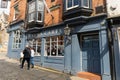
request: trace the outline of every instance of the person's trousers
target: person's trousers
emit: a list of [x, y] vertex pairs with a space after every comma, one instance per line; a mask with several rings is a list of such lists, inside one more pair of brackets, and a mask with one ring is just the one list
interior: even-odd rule
[[22, 64], [21, 67], [22, 69], [24, 66], [24, 62], [27, 61], [28, 67], [29, 70], [30, 66], [30, 58], [23, 58]]
[[30, 62], [32, 66], [33, 69], [34, 65], [34, 57], [31, 57], [30, 60]]

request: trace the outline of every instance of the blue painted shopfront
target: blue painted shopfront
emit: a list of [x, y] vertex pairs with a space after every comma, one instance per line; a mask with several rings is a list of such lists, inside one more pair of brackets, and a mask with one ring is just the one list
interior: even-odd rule
[[[73, 26], [69, 26], [73, 29], [72, 30], [70, 37], [71, 39], [70, 44], [66, 43], [66, 39], [64, 35], [64, 29], [66, 26], [66, 24], [62, 24], [47, 28], [45, 28], [41, 29], [39, 33], [36, 34], [38, 34], [37, 38], [41, 39], [41, 54], [40, 56], [36, 56], [35, 59], [36, 64], [40, 66], [54, 69], [62, 71], [68, 73], [75, 74], [78, 72], [86, 71], [100, 74], [102, 76], [102, 80], [111, 80], [110, 69], [110, 65], [109, 54], [107, 34], [106, 28], [107, 28], [106, 24], [103, 24], [104, 21], [105, 23], [105, 17], [96, 17], [92, 18], [91, 19], [93, 20], [89, 20], [86, 24], [82, 24]], [[64, 55], [60, 56], [47, 56], [46, 53], [46, 47], [47, 37], [53, 37], [55, 36], [63, 36], [64, 38]], [[15, 57], [15, 55], [17, 53], [19, 52], [15, 52], [10, 48], [12, 43], [10, 43], [12, 39], [12, 35], [10, 35], [9, 44], [8, 48], [9, 46], [8, 55], [11, 57]], [[28, 39], [27, 38], [24, 36], [23, 42], [29, 43], [25, 41]], [[25, 44], [23, 43], [22, 43], [23, 45]], [[12, 33], [12, 28], [11, 31]]]
[[[24, 23], [23, 21], [19, 21], [19, 22], [15, 24], [11, 24], [9, 30], [8, 28], [9, 37], [8, 50], [7, 54], [8, 52], [7, 56], [11, 58], [18, 58], [21, 56], [19, 55], [20, 53], [24, 48], [26, 41], [25, 43], [26, 39], [26, 38], [24, 33], [21, 33], [21, 37], [20, 35], [21, 39], [20, 42], [21, 40], [21, 44], [17, 46], [20, 46], [16, 48], [14, 46], [13, 48], [14, 37], [15, 39], [14, 35], [15, 37], [14, 32], [17, 31], [19, 32], [20, 31], [20, 27], [25, 24]], [[16, 39], [18, 37], [17, 35]]]

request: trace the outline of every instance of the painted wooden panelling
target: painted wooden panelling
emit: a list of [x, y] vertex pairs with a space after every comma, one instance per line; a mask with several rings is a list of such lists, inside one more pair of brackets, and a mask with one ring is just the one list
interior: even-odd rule
[[101, 62], [101, 70], [102, 72], [101, 71], [102, 79], [103, 80], [111, 80], [110, 69], [110, 64], [109, 53], [108, 44], [107, 35], [107, 31], [105, 30], [100, 30], [99, 35], [100, 44], [99, 42], [100, 46], [100, 50]]
[[70, 72], [74, 74], [80, 71], [82, 71], [82, 61], [81, 63], [82, 59], [81, 61], [82, 56], [80, 55], [82, 55], [80, 41], [78, 40], [80, 40], [77, 34], [73, 34], [75, 35], [72, 35], [72, 53], [71, 57], [72, 55], [72, 60], [71, 58], [72, 62], [71, 65], [72, 63], [72, 68], [71, 69], [73, 70]]
[[[120, 80], [120, 63], [119, 65], [120, 61], [120, 44], [119, 46], [120, 43], [118, 37], [119, 36], [120, 36], [118, 32], [116, 27], [115, 26], [112, 30], [113, 32], [112, 32], [114, 36], [114, 40], [113, 38], [114, 42], [114, 52], [115, 64], [115, 68], [116, 76], [116, 80]], [[116, 33], [116, 37], [115, 35]], [[114, 31], [115, 31], [116, 32], [114, 32]]]
[[64, 57], [44, 57], [44, 67], [51, 68], [56, 70], [63, 71], [64, 69]]
[[45, 57], [44, 60], [45, 64], [46, 63], [59, 64], [65, 65], [64, 64], [64, 57]]

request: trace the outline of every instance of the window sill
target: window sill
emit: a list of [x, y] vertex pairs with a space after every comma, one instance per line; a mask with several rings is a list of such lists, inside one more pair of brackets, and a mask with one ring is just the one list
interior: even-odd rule
[[75, 5], [77, 6], [73, 6], [71, 7], [65, 9], [68, 10], [78, 7], [80, 5]]
[[57, 57], [61, 58], [65, 56], [46, 56], [46, 55], [43, 57], [51, 57], [52, 58]]
[[61, 4], [57, 4], [55, 5], [51, 5], [53, 6], [49, 8], [51, 12], [52, 11], [55, 10], [59, 8], [60, 8]]

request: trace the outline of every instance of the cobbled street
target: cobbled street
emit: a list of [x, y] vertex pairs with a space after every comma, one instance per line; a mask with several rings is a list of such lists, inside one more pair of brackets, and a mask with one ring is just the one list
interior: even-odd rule
[[5, 54], [0, 54], [1, 58], [0, 59], [0, 80], [71, 80], [68, 75], [63, 74], [61, 73], [57, 73], [44, 70], [36, 68], [36, 67], [33, 69], [27, 70], [27, 66], [25, 65], [23, 69], [20, 69], [19, 62], [15, 60], [11, 59], [8, 58], [3, 55]]

